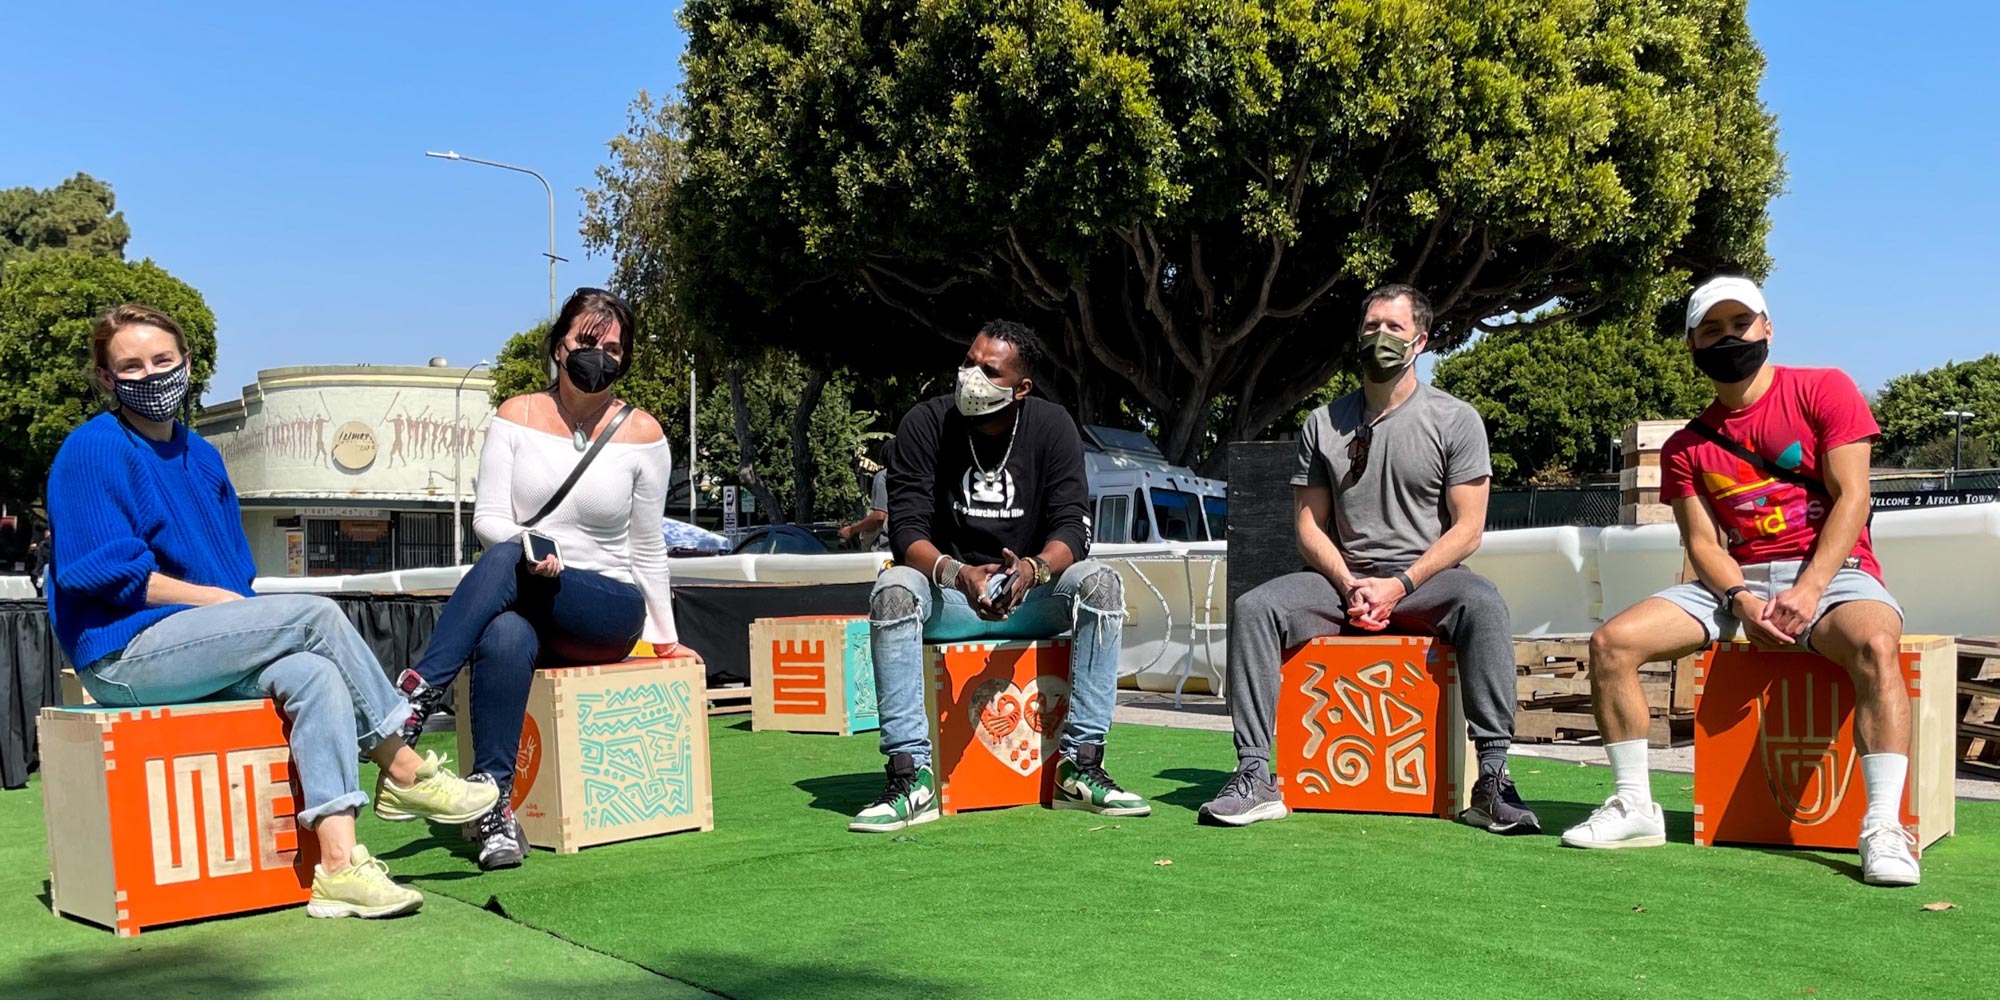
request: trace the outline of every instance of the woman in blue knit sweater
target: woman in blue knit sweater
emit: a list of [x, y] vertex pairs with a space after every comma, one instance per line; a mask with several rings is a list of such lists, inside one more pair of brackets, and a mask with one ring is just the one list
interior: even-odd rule
[[232, 698], [272, 698], [290, 722], [289, 742], [303, 794], [297, 823], [316, 832], [320, 853], [307, 912], [314, 917], [378, 917], [419, 908], [422, 894], [390, 881], [384, 866], [355, 841], [355, 815], [368, 798], [359, 787], [356, 747], [379, 766], [374, 810], [383, 819], [464, 822], [490, 809], [498, 790], [458, 778], [433, 755], [419, 756], [399, 738], [398, 727], [410, 710], [355, 629], [328, 598], [306, 595], [255, 596], [251, 587], [255, 571], [234, 491], [217, 450], [177, 420], [190, 389], [186, 339], [173, 319], [150, 307], [125, 304], [97, 320], [90, 340], [92, 376], [113, 407], [81, 425], [64, 440], [51, 470], [47, 496], [55, 547], [46, 590], [52, 627], [88, 693], [106, 707], [122, 707]]

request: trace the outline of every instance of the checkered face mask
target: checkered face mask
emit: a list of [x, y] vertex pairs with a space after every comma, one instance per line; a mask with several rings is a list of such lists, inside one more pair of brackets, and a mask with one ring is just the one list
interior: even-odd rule
[[185, 359], [179, 366], [138, 379], [113, 379], [112, 385], [115, 395], [121, 406], [148, 420], [162, 422], [170, 421], [180, 409], [189, 391], [190, 370]]

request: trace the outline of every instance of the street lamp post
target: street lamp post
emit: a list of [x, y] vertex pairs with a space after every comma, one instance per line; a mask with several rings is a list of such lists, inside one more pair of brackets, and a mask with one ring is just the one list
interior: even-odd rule
[[549, 234], [548, 250], [545, 254], [549, 263], [549, 316], [554, 317], [557, 310], [556, 262], [567, 259], [558, 257], [555, 252], [555, 210], [552, 187], [543, 175], [531, 169], [459, 154], [455, 151], [438, 152], [428, 151], [424, 154], [429, 157], [474, 163], [529, 174], [542, 183], [548, 198]]
[[1952, 418], [1954, 423], [1954, 459], [1948, 488], [1955, 488], [1955, 480], [1962, 461], [1962, 439], [1961, 435], [1962, 421], [1976, 416], [1975, 412], [1956, 409], [1942, 411], [1943, 415]]
[[[462, 445], [453, 448], [454, 459], [453, 488], [453, 532], [454, 542], [453, 565], [462, 565], [465, 558], [463, 542], [462, 501], [463, 494], [462, 479], [462, 463], [463, 449]], [[454, 392], [453, 426], [456, 430], [461, 418], [461, 394], [466, 381], [472, 373], [480, 368], [490, 366], [490, 362], [482, 359], [464, 372]]]

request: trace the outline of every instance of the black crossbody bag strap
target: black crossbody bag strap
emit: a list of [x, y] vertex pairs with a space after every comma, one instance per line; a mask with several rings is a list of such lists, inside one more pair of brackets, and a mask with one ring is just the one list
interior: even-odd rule
[[[1833, 497], [1822, 480], [1797, 471], [1777, 467], [1756, 453], [1729, 439], [1716, 428], [1697, 418], [1687, 423], [1687, 428], [1708, 441], [1722, 448], [1765, 474], [1797, 486], [1832, 501]], [[1872, 524], [1872, 508], [1867, 523]]]
[[590, 448], [580, 459], [567, 478], [536, 514], [522, 523], [522, 528], [532, 528], [556, 509], [571, 491], [589, 466], [635, 408], [633, 404], [627, 403], [598, 435]]

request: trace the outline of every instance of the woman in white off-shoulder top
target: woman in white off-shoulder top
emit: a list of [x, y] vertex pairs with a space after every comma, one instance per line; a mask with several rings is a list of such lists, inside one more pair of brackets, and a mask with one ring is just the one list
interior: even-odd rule
[[611, 392], [615, 380], [629, 370], [637, 338], [632, 311], [616, 295], [597, 289], [580, 289], [570, 297], [551, 326], [544, 348], [557, 373], [550, 388], [503, 401], [482, 448], [473, 528], [487, 550], [454, 590], [420, 660], [398, 682], [415, 707], [409, 727], [412, 740], [462, 666], [472, 665], [473, 780], [491, 780], [502, 788], [498, 804], [477, 822], [482, 869], [519, 865], [526, 847], [511, 810], [511, 786], [533, 670], [538, 666], [617, 662], [642, 638], [666, 655], [678, 653], [662, 519], [671, 468], [669, 445], [657, 420], [635, 408], [561, 501], [532, 530], [555, 541], [559, 553], [529, 563], [523, 549], [524, 526], [556, 493], [599, 434], [614, 423], [624, 404]]

